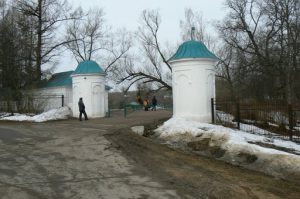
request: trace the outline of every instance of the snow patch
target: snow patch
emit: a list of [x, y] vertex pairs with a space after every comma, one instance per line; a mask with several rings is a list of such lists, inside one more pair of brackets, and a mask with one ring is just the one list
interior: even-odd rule
[[24, 114], [14, 114], [14, 116], [10, 116], [1, 118], [0, 120], [15, 121], [20, 121], [39, 122], [43, 122], [53, 120], [67, 119], [68, 117], [71, 113], [70, 108], [66, 107], [61, 107], [61, 108], [49, 110], [49, 111], [42, 113], [38, 115], [33, 116], [29, 116]]
[[144, 126], [134, 126], [130, 128], [132, 129], [131, 130], [135, 133], [142, 136], [144, 133]]
[[[274, 176], [285, 178], [292, 175], [294, 172], [299, 179], [300, 175], [300, 156], [275, 149], [263, 147], [252, 143], [262, 143], [271, 144], [278, 147], [282, 147], [296, 152], [300, 155], [300, 145], [290, 141], [286, 141], [274, 138], [270, 138], [260, 135], [252, 134], [239, 130], [235, 130], [221, 126], [191, 121], [181, 118], [172, 118], [154, 131], [161, 137], [166, 139], [179, 141], [179, 138], [183, 136], [187, 142], [194, 141], [209, 140], [208, 147], [218, 147], [226, 152], [224, 154], [220, 159], [235, 164], [244, 166], [248, 168], [265, 172]], [[258, 158], [253, 162], [249, 163], [241, 161], [241, 156], [246, 154]], [[188, 133], [191, 136], [187, 136]]]

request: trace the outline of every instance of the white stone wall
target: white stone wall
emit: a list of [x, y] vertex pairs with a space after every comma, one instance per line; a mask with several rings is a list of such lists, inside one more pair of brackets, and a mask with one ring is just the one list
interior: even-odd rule
[[181, 117], [202, 122], [211, 122], [211, 109], [210, 100], [215, 97], [215, 78], [214, 65], [215, 61], [210, 59], [184, 59], [180, 60], [171, 61], [170, 63], [172, 67], [172, 75], [173, 97], [173, 117]]
[[51, 87], [33, 90], [34, 101], [33, 102], [35, 106], [39, 109], [41, 108], [44, 111], [48, 111], [48, 110], [61, 107], [62, 103], [62, 101], [61, 96], [64, 95], [64, 106], [72, 107], [72, 99], [73, 101], [72, 94], [72, 87], [64, 86], [60, 87]]
[[105, 117], [106, 111], [108, 110], [107, 97], [107, 91], [105, 91], [105, 76], [100, 74], [79, 74], [77, 75], [72, 75], [73, 87], [73, 104], [72, 108], [73, 114], [74, 117], [78, 117], [79, 113], [78, 102], [80, 97], [82, 97], [86, 108], [85, 109], [88, 116], [92, 118], [97, 117]]

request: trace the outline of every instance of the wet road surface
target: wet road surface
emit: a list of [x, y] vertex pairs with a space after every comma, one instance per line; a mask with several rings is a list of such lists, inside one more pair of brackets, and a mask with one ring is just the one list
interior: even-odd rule
[[300, 198], [300, 184], [291, 183], [270, 177], [263, 174], [232, 166], [222, 162], [171, 149], [148, 138], [133, 134], [129, 130], [130, 126], [148, 124], [161, 119], [170, 117], [171, 113], [166, 111], [148, 112], [140, 111], [129, 115], [126, 119], [119, 113], [110, 118], [94, 119], [87, 121], [80, 122], [74, 119], [53, 122], [35, 123], [0, 122], [0, 198], [7, 199], [11, 198], [15, 199], [72, 198], [76, 199], [83, 198], [91, 199], [106, 198], [110, 199], [127, 198], [240, 198]]

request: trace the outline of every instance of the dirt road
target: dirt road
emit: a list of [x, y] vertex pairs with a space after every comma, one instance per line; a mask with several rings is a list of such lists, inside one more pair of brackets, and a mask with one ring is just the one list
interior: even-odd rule
[[170, 113], [165, 111], [156, 112], [137, 112], [131, 114], [126, 118], [116, 114], [111, 118], [97, 119], [81, 122], [70, 120], [44, 123], [38, 124], [28, 123], [0, 122], [0, 198], [26, 199], [37, 198], [85, 198], [89, 199], [104, 198], [181, 198], [300, 198], [300, 183], [291, 183], [262, 174], [237, 167], [218, 161], [172, 149], [151, 139], [134, 134], [128, 128], [135, 125], [150, 124], [155, 121], [170, 117]]

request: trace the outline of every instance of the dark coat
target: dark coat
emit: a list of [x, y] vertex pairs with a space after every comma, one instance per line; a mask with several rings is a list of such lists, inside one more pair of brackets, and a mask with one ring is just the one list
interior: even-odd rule
[[85, 106], [82, 100], [79, 100], [78, 104], [79, 108], [79, 111], [84, 111], [85, 110]]
[[154, 96], [152, 99], [152, 105], [155, 106], [157, 105], [157, 100]]

